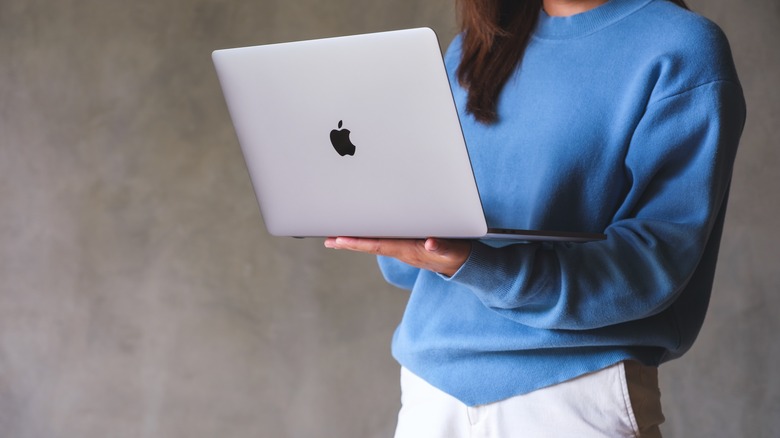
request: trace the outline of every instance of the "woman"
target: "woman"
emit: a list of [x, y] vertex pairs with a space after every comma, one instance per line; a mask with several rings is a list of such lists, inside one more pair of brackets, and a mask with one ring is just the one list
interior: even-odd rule
[[704, 318], [712, 283], [734, 157], [745, 118], [744, 101], [727, 42], [718, 26], [687, 10], [682, 1], [650, 0], [463, 0], [458, 3], [462, 30], [444, 56], [488, 222], [490, 227], [605, 232], [607, 240], [582, 244], [519, 244], [504, 246], [478, 241], [328, 238], [325, 246], [377, 254], [381, 270], [388, 282], [413, 292], [393, 340], [393, 354], [402, 366], [402, 406], [396, 433], [397, 437], [522, 436], [535, 437], [660, 436], [658, 425], [663, 421], [655, 367], [686, 352], [695, 338]]

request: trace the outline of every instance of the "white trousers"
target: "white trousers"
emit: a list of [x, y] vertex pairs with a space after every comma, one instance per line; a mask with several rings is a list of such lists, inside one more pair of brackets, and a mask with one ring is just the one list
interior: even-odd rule
[[489, 404], [471, 407], [432, 386], [405, 368], [401, 370], [402, 405], [394, 438], [505, 438], [524, 437], [534, 438], [647, 437], [656, 438], [661, 436], [658, 426], [664, 421], [661, 409], [656, 368], [644, 366], [634, 361], [625, 361], [580, 377], [526, 394]]

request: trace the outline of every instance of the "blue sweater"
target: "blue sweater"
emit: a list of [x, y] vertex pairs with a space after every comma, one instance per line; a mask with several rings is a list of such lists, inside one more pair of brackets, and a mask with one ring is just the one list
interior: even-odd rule
[[461, 40], [456, 37], [444, 57], [488, 222], [491, 227], [605, 232], [607, 240], [583, 244], [517, 244], [505, 246], [475, 241], [469, 259], [452, 278], [408, 266], [396, 260], [380, 257], [378, 262], [387, 282], [412, 291], [402, 320], [393, 337], [393, 356], [411, 371], [470, 406], [489, 403], [561, 382], [631, 357], [651, 366], [680, 356], [691, 346], [703, 322], [712, 285], [734, 158], [745, 117], [745, 104], [726, 38], [714, 23], [663, 0], [612, 0], [598, 8], [570, 17], [549, 17], [543, 11], [522, 62], [500, 96], [498, 124], [483, 125], [465, 112], [466, 93], [454, 77], [460, 58]]

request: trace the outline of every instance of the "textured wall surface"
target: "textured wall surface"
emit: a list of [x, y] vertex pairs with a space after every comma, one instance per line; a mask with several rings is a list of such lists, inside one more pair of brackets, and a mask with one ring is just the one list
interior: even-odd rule
[[[425, 25], [436, 28], [445, 44], [454, 33], [452, 1], [196, 0], [1, 0], [0, 5], [0, 436], [16, 438], [93, 437], [390, 437], [398, 406], [398, 367], [389, 355], [390, 336], [402, 313], [407, 294], [384, 284], [371, 258], [325, 250], [319, 241], [270, 238], [266, 236], [210, 59], [210, 52], [217, 48]], [[719, 23], [729, 36], [748, 99], [749, 118], [737, 163], [711, 310], [697, 345], [687, 356], [661, 369], [668, 437], [771, 437], [780, 426], [780, 377], [773, 366], [779, 361], [780, 241], [776, 233], [780, 206], [778, 166], [780, 5], [774, 0], [690, 0], [692, 7]]]

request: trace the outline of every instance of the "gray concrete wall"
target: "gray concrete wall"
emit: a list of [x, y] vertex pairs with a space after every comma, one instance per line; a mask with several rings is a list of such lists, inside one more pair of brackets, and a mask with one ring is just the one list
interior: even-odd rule
[[[397, 366], [389, 355], [389, 339], [405, 305], [406, 294], [384, 284], [371, 258], [324, 250], [319, 242], [269, 238], [265, 233], [209, 56], [215, 48], [425, 25], [435, 28], [446, 42], [454, 33], [451, 0], [397, 1], [39, 0], [1, 0], [0, 5], [0, 436], [17, 438], [92, 437], [378, 437], [392, 434], [398, 403]], [[777, 311], [780, 300], [777, 223], [780, 211], [778, 165], [780, 7], [775, 0], [690, 0], [693, 7], [720, 23], [730, 37], [749, 103], [749, 119], [737, 164], [711, 311], [697, 345], [689, 355], [663, 368], [662, 383], [667, 416], [666, 433], [673, 437], [771, 437], [780, 425], [780, 377], [773, 366], [780, 360]]]

